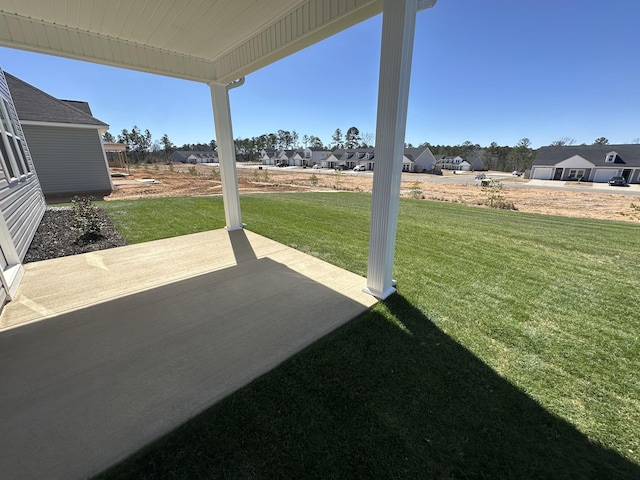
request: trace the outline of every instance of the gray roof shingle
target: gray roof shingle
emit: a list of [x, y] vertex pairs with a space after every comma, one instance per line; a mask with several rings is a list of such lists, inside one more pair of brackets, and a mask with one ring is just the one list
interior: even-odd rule
[[5, 72], [4, 72], [20, 121], [27, 121], [57, 123], [65, 123], [79, 125], [90, 125], [98, 127], [108, 127], [108, 125], [92, 116], [89, 106], [86, 102], [60, 100]]
[[[555, 165], [562, 161], [577, 155], [587, 160], [597, 166], [617, 165], [640, 166], [640, 144], [619, 144], [617, 145], [592, 145], [570, 146], [551, 146], [539, 148], [533, 164], [535, 166]], [[616, 152], [618, 155], [615, 162], [605, 162], [606, 157], [609, 152]]]

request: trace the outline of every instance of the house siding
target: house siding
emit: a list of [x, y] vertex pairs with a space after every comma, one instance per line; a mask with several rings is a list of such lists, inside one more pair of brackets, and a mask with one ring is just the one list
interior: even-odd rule
[[113, 189], [103, 149], [98, 131], [90, 128], [54, 127], [35, 125], [23, 125], [25, 136], [35, 161], [35, 167], [45, 196], [66, 195], [81, 195], [85, 194], [105, 195], [110, 193]]
[[[595, 183], [605, 183], [614, 175], [624, 175], [629, 183], [640, 183], [640, 145], [634, 144], [619, 144], [615, 145], [548, 146], [540, 148], [532, 165], [531, 178], [535, 179], [576, 180], [579, 175], [579, 170], [583, 170], [582, 179], [591, 181]], [[607, 160], [611, 153], [615, 153], [614, 161]], [[575, 177], [571, 176], [572, 171], [577, 173]]]
[[[24, 133], [18, 120], [17, 113], [3, 72], [0, 68], [0, 97], [7, 101], [7, 112], [13, 127], [13, 134], [21, 139], [23, 159], [26, 166], [14, 172], [18, 178], [11, 178], [7, 176], [9, 172], [0, 166], [0, 213], [2, 221], [2, 234], [0, 250], [0, 266], [2, 281], [8, 283], [10, 291], [18, 286], [22, 275], [9, 279], [6, 275], [7, 267], [23, 269], [20, 265], [24, 258], [42, 218], [46, 206]], [[0, 285], [0, 311], [9, 298], [10, 292], [7, 291], [4, 285]], [[6, 165], [9, 159], [4, 157], [2, 162]]]
[[[0, 209], [12, 240], [21, 261], [23, 260], [29, 247], [44, 213], [46, 206], [39, 183], [37, 173], [34, 167], [27, 140], [23, 145], [25, 156], [25, 160], [28, 164], [30, 172], [18, 180], [14, 179], [11, 181], [6, 177], [6, 173], [0, 167]], [[17, 115], [2, 70], [0, 70], [0, 94], [9, 100], [11, 110], [10, 114], [17, 119]], [[22, 132], [20, 124], [16, 122], [19, 136], [26, 139], [26, 135]]]
[[29, 247], [44, 213], [46, 206], [35, 175], [31, 175], [26, 181], [9, 185], [4, 177], [0, 182], [0, 209], [4, 217], [7, 227], [21, 261], [23, 260]]
[[534, 167], [531, 176], [532, 179], [547, 180], [551, 180], [553, 177], [554, 167]]

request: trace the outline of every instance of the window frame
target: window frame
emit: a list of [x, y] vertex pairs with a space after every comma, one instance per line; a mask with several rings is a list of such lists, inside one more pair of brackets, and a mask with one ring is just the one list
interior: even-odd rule
[[17, 180], [24, 180], [32, 171], [23, 144], [25, 139], [20, 135], [21, 130], [9, 100], [4, 95], [0, 95], [0, 134], [3, 145], [1, 163], [0, 165], [4, 170], [10, 183]]

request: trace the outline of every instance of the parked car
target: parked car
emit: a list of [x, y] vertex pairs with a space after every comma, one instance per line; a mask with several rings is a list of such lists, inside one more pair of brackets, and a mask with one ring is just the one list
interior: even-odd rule
[[522, 172], [518, 171], [514, 171], [513, 170], [512, 175], [517, 176], [521, 176], [522, 174]]
[[627, 184], [626, 180], [624, 177], [620, 176], [613, 176], [608, 180], [608, 184], [611, 186], [626, 186]]
[[348, 169], [346, 165], [336, 165], [335, 168], [335, 170], [346, 170]]
[[486, 179], [486, 175], [483, 173], [477, 173], [475, 177], [476, 180], [482, 180]]
[[281, 163], [277, 163], [276, 166], [277, 167], [287, 167], [288, 165], [286, 163], [282, 162]]
[[365, 165], [357, 165], [352, 169], [355, 171], [365, 171], [367, 170]]
[[320, 164], [314, 164], [312, 168], [315, 169], [319, 169], [321, 168]]

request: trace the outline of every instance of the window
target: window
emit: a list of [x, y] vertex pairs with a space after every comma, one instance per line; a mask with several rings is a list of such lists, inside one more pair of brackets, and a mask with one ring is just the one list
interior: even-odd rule
[[5, 172], [6, 176], [10, 179], [14, 179], [29, 173], [30, 169], [23, 144], [23, 140], [20, 135], [20, 130], [17, 124], [17, 120], [14, 116], [8, 101], [4, 98], [1, 98], [0, 105], [0, 166]]
[[606, 155], [605, 162], [606, 163], [611, 163], [615, 162], [617, 155], [617, 153], [615, 152], [610, 152]]
[[[11, 164], [8, 159], [9, 159], [4, 140], [3, 138], [0, 138], [0, 166], [4, 171], [8, 179], [16, 178], [16, 175], [12, 165]], [[4, 137], [4, 135], [1, 136]]]

